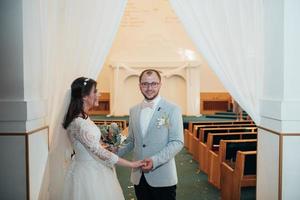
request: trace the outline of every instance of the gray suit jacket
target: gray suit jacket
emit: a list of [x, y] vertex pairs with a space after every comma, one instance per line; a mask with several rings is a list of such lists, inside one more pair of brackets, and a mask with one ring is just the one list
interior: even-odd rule
[[[120, 157], [133, 150], [133, 160], [142, 160], [146, 158], [151, 158], [153, 161], [153, 170], [144, 174], [148, 184], [154, 187], [163, 187], [176, 185], [178, 181], [174, 156], [183, 148], [183, 128], [182, 115], [179, 107], [166, 101], [162, 98], [158, 103], [156, 109], [150, 122], [145, 136], [143, 137], [141, 133], [140, 121], [141, 103], [130, 109], [129, 127], [128, 137], [117, 153]], [[131, 182], [138, 186], [142, 173], [141, 169], [133, 169], [131, 175]]]

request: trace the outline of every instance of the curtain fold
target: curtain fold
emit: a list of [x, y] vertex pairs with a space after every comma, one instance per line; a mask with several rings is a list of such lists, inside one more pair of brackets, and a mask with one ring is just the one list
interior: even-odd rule
[[[45, 97], [48, 101], [48, 107], [47, 122], [50, 128], [49, 136], [50, 146], [50, 151], [48, 159], [48, 166], [43, 185], [40, 197], [52, 199], [61, 199], [63, 188], [64, 174], [70, 160], [71, 148], [65, 131], [62, 127], [62, 122], [70, 100], [70, 84], [76, 77], [85, 76], [97, 79], [113, 41], [117, 31], [126, 6], [127, 0], [89, 0], [85, 1], [77, 0], [52, 0], [45, 3], [41, 3], [43, 15], [42, 33], [44, 34], [43, 53], [46, 67], [45, 84]], [[45, 185], [49, 185], [48, 189]]]
[[263, 67], [263, 4], [262, 0], [184, 0], [170, 0], [171, 5], [188, 33], [198, 49], [205, 57], [209, 65], [220, 79], [224, 86], [245, 111], [249, 114], [254, 121], [258, 124], [260, 123], [259, 106], [259, 102], [262, 91]]

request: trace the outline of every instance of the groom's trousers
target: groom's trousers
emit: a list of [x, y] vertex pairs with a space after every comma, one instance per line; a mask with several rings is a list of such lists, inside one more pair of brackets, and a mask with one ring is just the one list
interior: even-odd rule
[[135, 191], [136, 197], [137, 195], [137, 200], [176, 200], [176, 185], [172, 186], [164, 187], [153, 187], [148, 184], [145, 178], [144, 174], [142, 174], [139, 185], [134, 185]]

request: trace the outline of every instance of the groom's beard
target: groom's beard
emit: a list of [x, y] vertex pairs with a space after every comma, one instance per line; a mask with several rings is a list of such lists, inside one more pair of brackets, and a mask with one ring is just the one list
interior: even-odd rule
[[159, 92], [157, 92], [153, 97], [149, 98], [143, 93], [142, 93], [144, 97], [147, 101], [152, 101], [153, 100], [158, 96]]

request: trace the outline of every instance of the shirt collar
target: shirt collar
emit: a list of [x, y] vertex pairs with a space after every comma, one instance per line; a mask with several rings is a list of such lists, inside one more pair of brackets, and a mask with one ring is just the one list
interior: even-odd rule
[[161, 97], [159, 94], [156, 98], [151, 101], [146, 101], [148, 100], [144, 99], [144, 102], [153, 102], [154, 104], [153, 108], [157, 108], [156, 107], [161, 99]]

